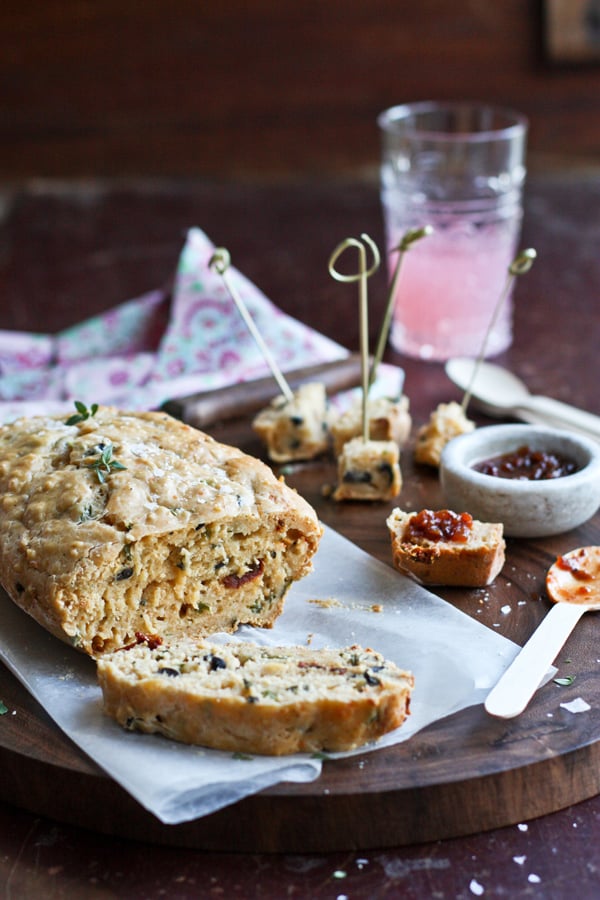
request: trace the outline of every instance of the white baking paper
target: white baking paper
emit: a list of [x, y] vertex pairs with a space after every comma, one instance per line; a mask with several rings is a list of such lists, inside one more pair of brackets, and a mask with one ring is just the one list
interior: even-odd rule
[[[312, 647], [345, 646], [355, 643], [374, 648], [416, 676], [409, 720], [376, 744], [356, 752], [374, 751], [407, 739], [432, 722], [482, 701], [520, 648], [369, 555], [330, 529], [326, 529], [312, 573], [291, 589], [283, 613], [272, 630], [243, 627], [235, 637], [270, 645], [310, 643]], [[104, 715], [94, 662], [51, 636], [12, 603], [5, 593], [0, 591], [0, 657], [60, 727], [84, 751], [142, 805], [165, 824], [175, 824], [201, 817], [269, 786], [284, 781], [308, 782], [320, 777], [321, 761], [308, 754], [280, 757], [235, 758], [233, 754], [182, 745], [159, 736], [128, 733]]]

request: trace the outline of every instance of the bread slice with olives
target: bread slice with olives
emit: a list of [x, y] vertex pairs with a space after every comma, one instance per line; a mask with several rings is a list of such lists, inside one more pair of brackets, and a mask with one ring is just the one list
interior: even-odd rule
[[291, 583], [308, 573], [323, 530], [312, 507], [263, 463], [162, 413], [131, 413], [107, 407], [81, 408], [74, 417], [32, 417], [0, 428], [0, 581], [12, 600], [51, 632], [94, 657], [133, 641], [137, 632], [174, 636], [201, 637], [217, 631], [233, 632], [241, 622], [269, 628], [278, 616]]
[[505, 543], [502, 523], [485, 523], [475, 520], [469, 513], [456, 513], [450, 510], [423, 510], [419, 512], [406, 512], [395, 508], [387, 519], [391, 542], [393, 563], [394, 567], [425, 585], [438, 585], [476, 587], [486, 586], [492, 582], [502, 569], [505, 559]]
[[403, 671], [376, 652], [356, 646], [334, 650], [299, 647], [267, 647], [248, 642], [154, 642], [143, 640], [131, 646], [105, 655], [97, 661], [98, 678], [103, 692], [105, 712], [127, 729], [163, 735], [174, 740], [232, 752], [279, 755], [301, 752], [352, 750], [400, 726], [408, 714], [414, 680], [411, 673]]

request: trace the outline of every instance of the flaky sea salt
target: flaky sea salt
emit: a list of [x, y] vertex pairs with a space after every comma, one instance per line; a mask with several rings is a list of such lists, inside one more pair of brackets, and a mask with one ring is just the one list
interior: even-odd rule
[[579, 697], [572, 701], [560, 704], [561, 708], [563, 708], [572, 713], [579, 713], [589, 711], [591, 707], [583, 698]]
[[472, 879], [469, 886], [471, 893], [477, 896], [480, 896], [484, 894], [484, 887], [478, 882], [474, 879]]

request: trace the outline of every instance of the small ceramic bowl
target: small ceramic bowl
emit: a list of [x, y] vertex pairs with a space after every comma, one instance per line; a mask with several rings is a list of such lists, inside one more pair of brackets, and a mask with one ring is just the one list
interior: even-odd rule
[[[478, 428], [449, 442], [441, 453], [440, 478], [447, 506], [457, 512], [467, 511], [476, 519], [487, 522], [502, 522], [506, 536], [535, 538], [563, 533], [586, 522], [600, 508], [600, 445], [591, 439], [558, 429], [524, 424], [508, 424]], [[481, 473], [474, 469], [475, 464], [506, 453], [514, 452], [524, 446], [537, 450], [556, 453], [569, 458], [577, 464], [579, 470], [567, 475], [543, 480], [517, 480]]]

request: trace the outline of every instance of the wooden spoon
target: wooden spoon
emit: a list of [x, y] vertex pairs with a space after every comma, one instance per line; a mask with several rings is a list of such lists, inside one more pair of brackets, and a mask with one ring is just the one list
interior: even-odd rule
[[541, 683], [554, 659], [581, 617], [587, 611], [600, 610], [600, 546], [591, 546], [577, 549], [557, 558], [547, 573], [546, 586], [549, 597], [555, 604], [487, 697], [485, 708], [489, 714], [502, 718], [512, 718], [522, 712]]
[[500, 366], [487, 362], [477, 362], [465, 357], [457, 357], [447, 361], [445, 371], [451, 381], [475, 400], [482, 411], [493, 417], [503, 417], [512, 416], [533, 423], [543, 423], [587, 434], [596, 440], [600, 440], [600, 417], [553, 398], [531, 394], [527, 386], [515, 374]]

